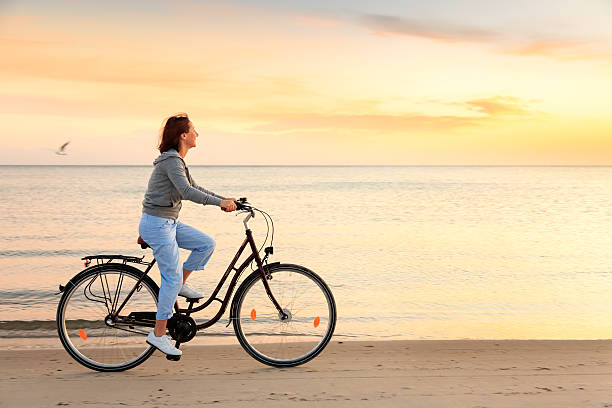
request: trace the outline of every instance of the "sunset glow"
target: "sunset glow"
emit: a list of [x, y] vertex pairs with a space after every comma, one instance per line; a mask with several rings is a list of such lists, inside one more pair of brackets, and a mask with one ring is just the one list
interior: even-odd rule
[[[163, 118], [176, 112], [188, 112], [199, 133], [198, 148], [189, 155], [190, 164], [395, 164], [399, 165], [492, 164], [612, 164], [612, 5], [607, 1], [489, 2], [486, 7], [476, 2], [435, 2], [428, 6], [418, 2], [247, 2], [187, 2], [73, 2], [3, 2], [0, 6], [0, 49], [3, 55], [0, 67], [0, 131], [4, 152], [0, 164], [149, 164], [154, 157], [157, 132]], [[70, 139], [67, 156], [54, 155], [55, 149]]]

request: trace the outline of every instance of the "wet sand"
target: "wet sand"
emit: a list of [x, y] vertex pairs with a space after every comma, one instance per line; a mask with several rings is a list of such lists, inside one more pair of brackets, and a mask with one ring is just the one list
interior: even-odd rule
[[598, 341], [497, 341], [457, 340], [453, 341], [412, 341], [332, 342], [319, 357], [300, 367], [279, 369], [262, 365], [246, 354], [239, 345], [219, 346], [183, 345], [184, 355], [180, 362], [169, 362], [158, 352], [140, 366], [122, 373], [98, 373], [79, 365], [62, 349], [32, 350], [0, 350], [0, 407], [32, 406], [147, 407], [213, 405], [227, 407], [269, 406], [274, 407], [300, 406], [333, 407], [582, 407], [612, 407], [612, 340]]

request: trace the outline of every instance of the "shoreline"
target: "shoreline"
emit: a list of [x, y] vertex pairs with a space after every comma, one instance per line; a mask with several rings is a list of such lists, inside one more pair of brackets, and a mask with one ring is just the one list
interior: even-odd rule
[[[421, 342], [532, 342], [610, 342], [612, 348], [612, 339], [539, 339], [535, 338], [529, 339], [496, 339], [492, 338], [484, 339], [471, 339], [467, 338], [459, 339], [399, 339], [352, 337], [339, 335], [334, 335], [330, 343], [339, 343], [368, 342], [368, 343]], [[16, 336], [11, 335], [7, 336], [0, 335], [0, 352], [4, 351], [37, 350], [64, 350], [56, 331], [54, 331], [50, 334], [41, 335], [31, 335], [23, 334]], [[188, 343], [188, 347], [227, 346], [239, 345], [238, 341], [234, 333], [209, 335], [211, 334], [197, 336]]]
[[0, 367], [0, 406], [55, 406], [60, 405], [83, 406], [160, 406], [219, 404], [230, 407], [244, 407], [264, 404], [279, 407], [290, 405], [342, 407], [366, 406], [489, 407], [535, 406], [540, 407], [574, 406], [587, 407], [612, 407], [612, 340], [426, 340], [350, 341], [333, 339], [323, 353], [310, 362], [298, 367], [280, 369], [266, 366], [254, 360], [238, 345], [205, 346], [188, 343], [183, 346], [184, 355], [180, 362], [169, 362], [158, 352], [138, 367], [121, 373], [99, 373], [81, 366], [62, 349], [34, 350], [0, 350], [3, 363]]

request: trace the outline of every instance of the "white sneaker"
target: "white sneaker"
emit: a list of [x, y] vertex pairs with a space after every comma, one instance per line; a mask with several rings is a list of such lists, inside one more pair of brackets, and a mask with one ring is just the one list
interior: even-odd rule
[[166, 334], [160, 337], [155, 336], [154, 332], [152, 330], [148, 335], [146, 341], [148, 344], [154, 347], [160, 351], [168, 355], [178, 356], [182, 355], [182, 351], [174, 347], [170, 339]]
[[203, 294], [200, 293], [185, 284], [184, 283], [181, 289], [177, 295], [182, 296], [186, 298], [198, 299], [203, 298]]

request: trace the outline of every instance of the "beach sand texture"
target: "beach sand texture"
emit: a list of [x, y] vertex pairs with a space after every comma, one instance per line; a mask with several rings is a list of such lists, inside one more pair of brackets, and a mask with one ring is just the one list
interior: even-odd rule
[[389, 407], [612, 407], [612, 340], [592, 341], [472, 340], [428, 341], [412, 341], [332, 342], [323, 353], [312, 361], [299, 367], [279, 369], [262, 365], [247, 355], [238, 345], [220, 346], [183, 345], [184, 355], [180, 362], [169, 362], [158, 352], [137, 368], [121, 373], [100, 373], [89, 370], [72, 360], [64, 350], [0, 350], [0, 407], [47, 406], [127, 407], [200, 406], [248, 407], [257, 406], [278, 407], [305, 406], [330, 407], [380, 406]]

